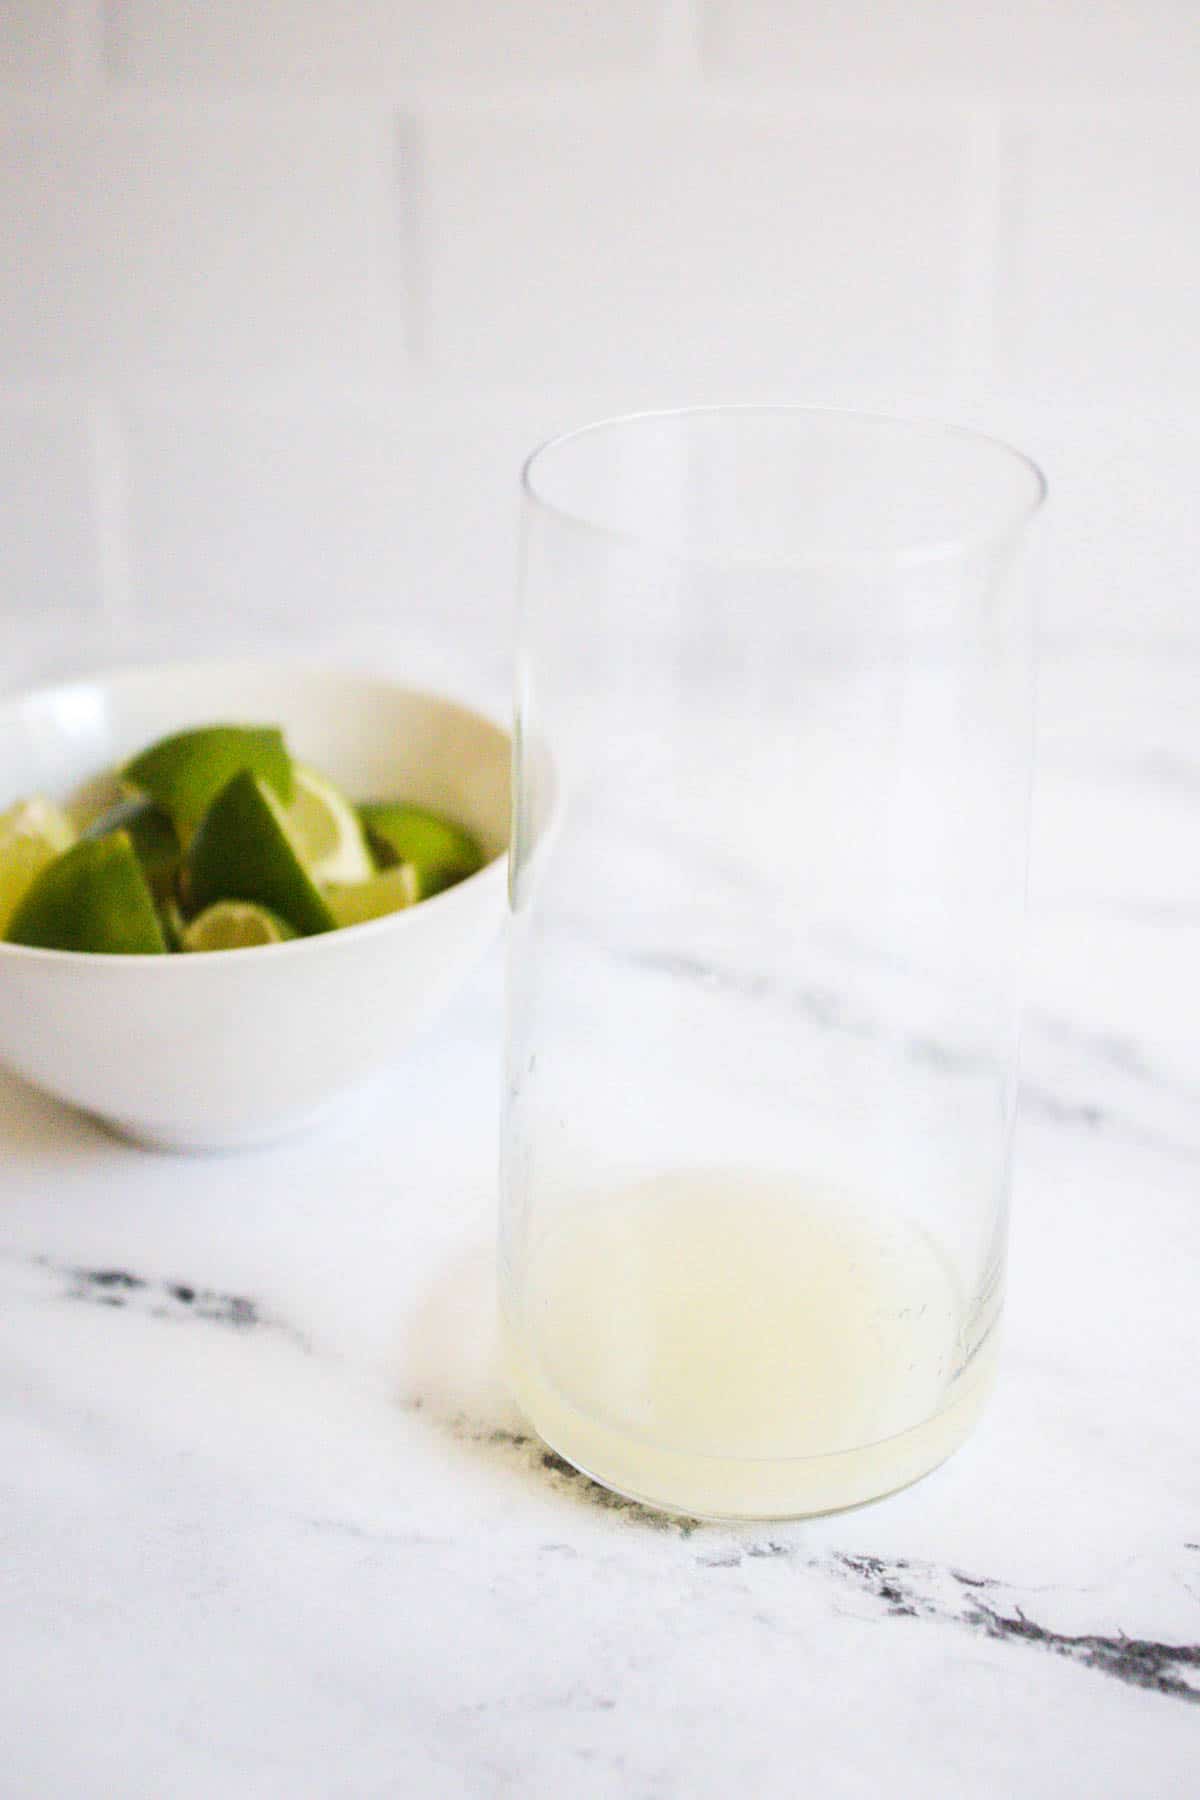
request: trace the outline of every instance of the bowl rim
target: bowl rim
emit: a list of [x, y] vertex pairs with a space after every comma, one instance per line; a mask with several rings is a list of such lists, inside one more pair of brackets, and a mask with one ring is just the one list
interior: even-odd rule
[[294, 679], [358, 683], [367, 688], [383, 689], [458, 711], [491, 725], [511, 742], [510, 717], [503, 708], [464, 698], [453, 692], [411, 683], [348, 663], [319, 661], [310, 653], [296, 652], [275, 656], [253, 653], [227, 657], [176, 658], [111, 664], [0, 692], [0, 716], [11, 713], [33, 702], [44, 702], [56, 695], [80, 688], [136, 685], [198, 675], [275, 674]]
[[[168, 680], [174, 676], [241, 672], [329, 682], [358, 682], [363, 686], [435, 704], [490, 726], [502, 736], [512, 754], [512, 733], [498, 711], [431, 688], [413, 686], [389, 676], [343, 664], [318, 663], [305, 655], [277, 657], [247, 655], [231, 658], [203, 658], [121, 664], [0, 694], [0, 723], [17, 716], [23, 707], [76, 689]], [[195, 955], [140, 953], [103, 953], [14, 944], [0, 937], [0, 959], [106, 969], [203, 967], [253, 957], [323, 953], [331, 944], [362, 941], [395, 929], [413, 929], [409, 921], [435, 906], [446, 912], [464, 890], [497, 880], [506, 872], [509, 854], [507, 846], [469, 877], [411, 907], [354, 925], [280, 942]], [[177, 975], [169, 979], [194, 979]]]

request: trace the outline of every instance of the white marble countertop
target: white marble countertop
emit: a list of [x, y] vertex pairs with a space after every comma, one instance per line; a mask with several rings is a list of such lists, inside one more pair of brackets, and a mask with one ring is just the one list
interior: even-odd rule
[[177, 1159], [138, 1152], [6, 1078], [0, 1086], [0, 1529], [3, 1545], [0, 1712], [6, 1800], [94, 1797], [621, 1796], [621, 1800], [792, 1795], [1178, 1796], [1200, 1792], [1200, 1450], [1197, 1399], [1200, 1268], [1200, 657], [1097, 652], [1055, 656], [1045, 670], [1029, 1016], [1005, 1359], [999, 1391], [977, 1435], [943, 1471], [877, 1507], [805, 1524], [734, 1529], [661, 1521], [598, 1491], [528, 1439], [496, 1385], [489, 1348], [501, 965], [497, 955], [386, 1087], [312, 1139], [242, 1157]]

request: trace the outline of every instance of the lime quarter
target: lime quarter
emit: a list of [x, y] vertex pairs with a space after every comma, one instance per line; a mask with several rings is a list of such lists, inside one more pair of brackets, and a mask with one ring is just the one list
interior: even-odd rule
[[418, 882], [412, 864], [402, 863], [377, 874], [365, 881], [349, 885], [331, 886], [325, 890], [325, 896], [339, 927], [365, 923], [411, 906], [419, 899]]
[[109, 954], [165, 954], [167, 947], [150, 891], [128, 834], [119, 830], [99, 839], [81, 841], [51, 862], [35, 880], [9, 923], [6, 937], [12, 943], [60, 950]]
[[236, 725], [214, 725], [179, 732], [157, 741], [126, 764], [118, 773], [123, 788], [156, 802], [169, 816], [185, 842], [216, 797], [239, 772], [248, 771], [267, 784], [286, 806], [293, 797], [292, 764], [279, 728]]
[[375, 873], [375, 867], [362, 826], [351, 804], [326, 777], [298, 762], [294, 767], [294, 792], [286, 813], [289, 831], [313, 880], [320, 884], [365, 882]]
[[305, 868], [289, 830], [285, 810], [268, 784], [247, 770], [236, 775], [219, 794], [200, 823], [191, 842], [186, 863], [186, 889], [189, 908], [199, 913], [220, 900], [251, 902], [280, 916], [301, 936], [332, 930], [337, 921]]
[[377, 859], [384, 868], [401, 861], [413, 865], [418, 885], [418, 898], [425, 899], [479, 871], [485, 861], [477, 840], [465, 830], [439, 814], [410, 805], [395, 803], [366, 803], [359, 808], [359, 815]]

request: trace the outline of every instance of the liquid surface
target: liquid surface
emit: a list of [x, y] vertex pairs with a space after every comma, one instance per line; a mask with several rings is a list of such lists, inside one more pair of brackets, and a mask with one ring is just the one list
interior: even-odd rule
[[548, 1234], [530, 1259], [525, 1290], [510, 1307], [507, 1328], [508, 1369], [518, 1399], [543, 1437], [572, 1463], [619, 1490], [679, 1510], [728, 1516], [778, 1516], [850, 1505], [911, 1481], [949, 1454], [972, 1423], [986, 1391], [992, 1356], [985, 1351], [961, 1375], [964, 1302], [952, 1272], [931, 1239], [911, 1225], [877, 1221], [807, 1197], [789, 1179], [728, 1171], [683, 1171], [581, 1206]]

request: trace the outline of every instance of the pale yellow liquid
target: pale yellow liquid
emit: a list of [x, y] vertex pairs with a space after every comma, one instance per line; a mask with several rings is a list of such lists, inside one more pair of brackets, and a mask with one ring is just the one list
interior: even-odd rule
[[622, 1493], [658, 1506], [702, 1516], [765, 1518], [826, 1511], [874, 1498], [915, 1480], [949, 1455], [971, 1428], [991, 1383], [995, 1336], [968, 1358], [962, 1292], [933, 1240], [913, 1225], [885, 1224], [833, 1204], [808, 1201], [788, 1178], [684, 1170], [607, 1198], [593, 1198], [562, 1217], [530, 1256], [523, 1290], [509, 1298], [505, 1335], [509, 1376], [518, 1401], [541, 1437], [573, 1465]]

